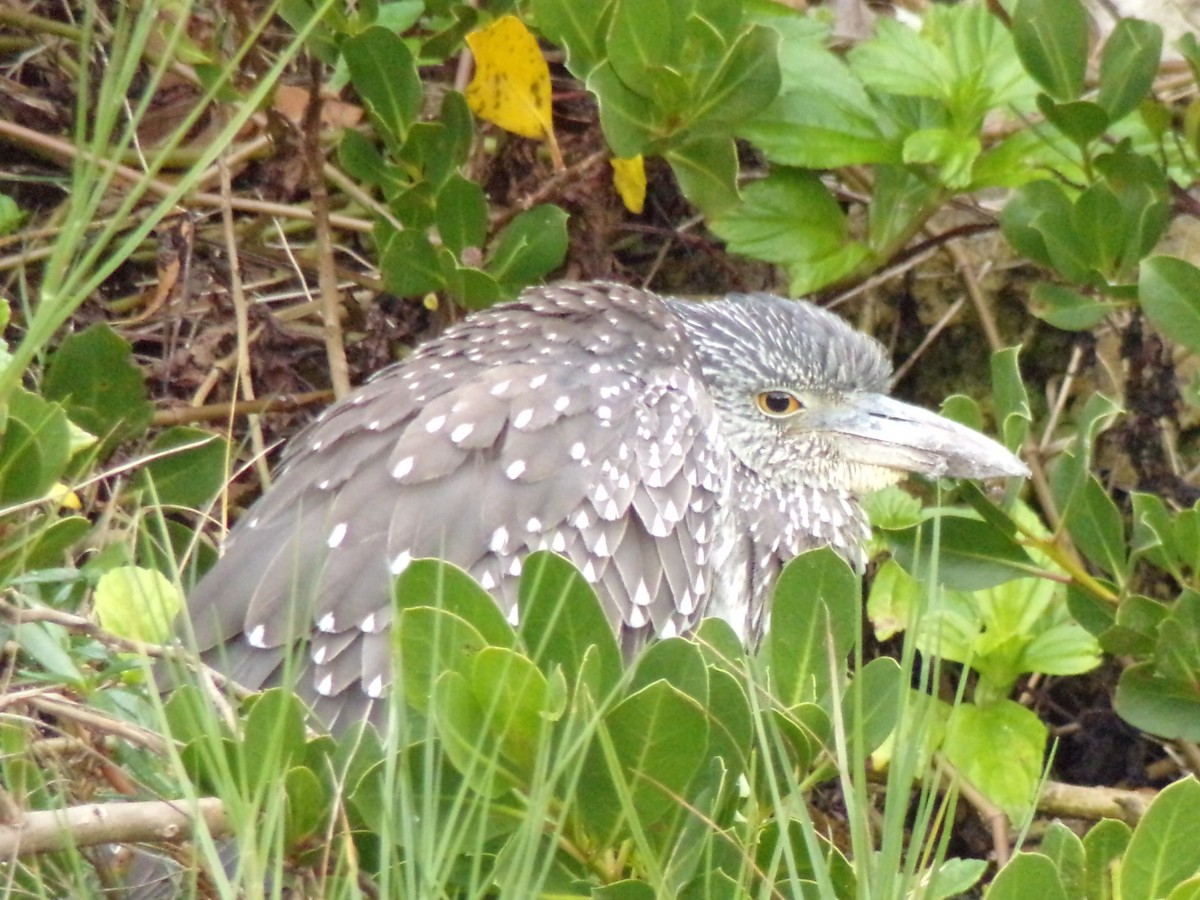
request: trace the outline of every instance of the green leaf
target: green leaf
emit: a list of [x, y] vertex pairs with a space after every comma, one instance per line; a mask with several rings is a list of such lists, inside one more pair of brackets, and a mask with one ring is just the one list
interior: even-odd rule
[[499, 235], [485, 269], [502, 284], [520, 288], [537, 281], [562, 264], [566, 253], [568, 241], [566, 225], [568, 214], [555, 205], [543, 204], [523, 212], [514, 218]]
[[383, 230], [384, 240], [380, 256], [380, 268], [387, 291], [401, 297], [417, 296], [442, 288], [444, 280], [440, 270], [437, 252], [423, 230], [406, 229], [401, 231]]
[[1099, 73], [1100, 87], [1097, 101], [1108, 113], [1110, 119], [1115, 122], [1136, 109], [1142, 101], [1149, 97], [1154, 80], [1158, 73], [1163, 42], [1163, 30], [1158, 24], [1134, 18], [1121, 18], [1116, 24], [1101, 50]]
[[183, 596], [177, 585], [155, 570], [128, 565], [115, 567], [101, 575], [97, 582], [93, 597], [94, 610], [102, 627], [117, 636], [146, 643], [161, 644], [169, 640], [174, 633], [173, 621], [183, 607]]
[[985, 900], [1028, 900], [1035, 897], [1039, 900], [1068, 900], [1053, 862], [1043, 854], [1022, 852], [1015, 855], [998, 874], [984, 895]]
[[852, 72], [860, 78], [868, 88], [878, 91], [914, 97], [945, 98], [954, 90], [956, 80], [944, 54], [938, 51], [923, 34], [893, 19], [883, 18], [876, 21], [876, 37], [853, 48], [848, 55]]
[[816, 270], [825, 283], [844, 275], [865, 256], [865, 249], [848, 240], [848, 226], [842, 210], [815, 173], [776, 168], [765, 178], [743, 189], [743, 203], [712, 220], [710, 229], [725, 241], [729, 250], [768, 262], [786, 266], [793, 275], [792, 290], [803, 294], [814, 285]]
[[1019, 826], [1034, 808], [1048, 732], [1035, 713], [1013, 701], [1002, 700], [985, 706], [963, 703], [952, 708], [947, 723], [943, 749], [948, 761], [989, 800], [1005, 812], [1013, 824]]
[[545, 677], [532, 661], [516, 652], [505, 648], [485, 648], [473, 661], [470, 682], [471, 689], [486, 717], [487, 739], [477, 744], [488, 754], [501, 756], [510, 766], [510, 770], [526, 790], [531, 789], [550, 723], [559, 720], [565, 708], [566, 693], [561, 674], [553, 682]]
[[409, 705], [421, 713], [427, 712], [434, 696], [434, 685], [443, 673], [453, 671], [467, 679], [474, 656], [490, 645], [482, 634], [461, 617], [441, 609], [417, 607], [404, 609], [400, 614], [392, 636], [398, 645], [399, 677]]
[[1200, 269], [1181, 259], [1165, 256], [1154, 256], [1142, 262], [1139, 281], [1139, 297], [1146, 315], [1161, 333], [1169, 336], [1193, 352], [1200, 352]]
[[84, 678], [69, 649], [69, 634], [63, 627], [54, 623], [30, 621], [20, 623], [12, 628], [11, 634], [22, 654], [32, 660], [48, 675], [69, 685], [80, 686], [84, 685]]
[[305, 749], [305, 708], [298, 696], [281, 688], [272, 688], [251, 698], [249, 711], [245, 721], [241, 755], [248, 784], [252, 792], [262, 790], [269, 785], [277, 785], [281, 773], [287, 770]]
[[778, 61], [778, 36], [773, 30], [760, 26], [752, 26], [736, 38], [728, 52], [715, 69], [698, 66], [691, 70], [709, 78], [695, 97], [683, 130], [692, 135], [712, 134], [726, 136], [733, 125], [762, 110], [777, 96], [780, 86], [780, 75]]
[[343, 40], [340, 46], [349, 71], [351, 83], [367, 106], [381, 135], [394, 151], [402, 145], [412, 124], [417, 120], [421, 110], [423, 91], [412, 53], [401, 38], [384, 28], [374, 26]]
[[120, 439], [140, 434], [148, 425], [154, 408], [148, 400], [141, 370], [133, 363], [130, 345], [106, 324], [98, 323], [67, 337], [50, 359], [42, 390], [46, 399], [60, 402], [73, 422], [102, 439], [109, 450]]
[[1114, 708], [1120, 716], [1135, 727], [1161, 737], [1194, 741], [1200, 740], [1200, 693], [1195, 682], [1182, 682], [1166, 678], [1157, 672], [1153, 662], [1139, 662], [1126, 668], [1121, 674], [1114, 698]]
[[458, 671], [445, 671], [436, 678], [430, 710], [447, 757], [474, 791], [487, 798], [496, 799], [519, 785], [517, 777], [506, 765], [507, 760], [490, 745], [490, 736], [487, 724], [488, 714], [472, 691], [470, 680]]
[[1183, 881], [1200, 874], [1200, 841], [1196, 840], [1196, 810], [1200, 808], [1200, 784], [1194, 776], [1188, 776], [1162, 790], [1154, 800], [1134, 830], [1121, 866], [1120, 893], [1122, 900], [1153, 900], [1166, 896]]
[[[869, 662], [858, 671], [842, 700], [847, 733], [854, 741], [855, 755], [866, 756], [878, 748], [896, 727], [901, 706], [902, 674], [898, 663], [893, 659], [881, 657]], [[862, 744], [856, 743], [861, 728]]]
[[465, 249], [482, 247], [487, 236], [488, 224], [488, 206], [482, 187], [477, 183], [457, 175], [450, 177], [438, 192], [436, 204], [436, 220], [439, 234], [444, 245], [458, 257]]
[[314, 836], [326, 822], [330, 805], [329, 793], [312, 769], [305, 766], [296, 766], [287, 770], [284, 780], [283, 787], [287, 800], [284, 841], [288, 847], [294, 847], [303, 841]]
[[1035, 564], [1023, 548], [1011, 537], [993, 525], [976, 519], [953, 515], [942, 515], [940, 519], [940, 533], [935, 519], [928, 519], [918, 526], [883, 533], [897, 561], [917, 578], [930, 578], [935, 568], [939, 583], [956, 590], [973, 591], [991, 587], [1015, 577], [1037, 571]]
[[1086, 860], [1086, 894], [1089, 899], [1113, 897], [1115, 888], [1113, 883], [1114, 863], [1123, 855], [1133, 832], [1126, 823], [1113, 819], [1104, 819], [1093, 826], [1083, 838]]
[[[1033, 419], [1026, 388], [1019, 367], [1019, 347], [1012, 347], [993, 352], [990, 362], [990, 368], [996, 417], [999, 423], [1004, 445], [1015, 453], [1023, 446]], [[980, 513], [987, 518], [986, 513]]]
[[582, 768], [576, 798], [586, 831], [601, 841], [611, 840], [628, 804], [640, 828], [648, 828], [677, 806], [703, 759], [708, 743], [706, 716], [697, 703], [664, 681], [658, 681], [626, 698], [605, 715], [601, 729]]
[[160, 433], [146, 451], [150, 459], [139, 473], [139, 479], [144, 487], [153, 486], [152, 499], [161, 504], [201, 509], [221, 491], [225, 483], [230, 446], [223, 438], [201, 429], [177, 426]]
[[688, 99], [688, 85], [674, 64], [682, 43], [681, 20], [677, 10], [671, 10], [669, 0], [613, 0], [606, 54], [615, 74], [629, 89], [648, 99], [651, 103], [668, 110], [682, 110]]
[[766, 641], [774, 696], [786, 707], [824, 698], [832, 690], [831, 671], [843, 672], [856, 629], [861, 592], [860, 581], [848, 564], [828, 547], [805, 552], [786, 565], [776, 587], [772, 610], [772, 622]]
[[395, 580], [393, 590], [394, 602], [397, 610], [421, 607], [431, 607], [449, 612], [459, 617], [482, 636], [489, 645], [500, 647], [513, 647], [516, 643], [515, 633], [494, 598], [469, 576], [466, 572], [450, 563], [435, 559], [418, 559], [412, 561]]
[[1040, 851], [1054, 862], [1067, 900], [1085, 900], [1087, 893], [1085, 851], [1083, 841], [1072, 831], [1060, 822], [1055, 821], [1051, 824], [1042, 840]]
[[539, 552], [530, 555], [525, 561], [519, 586], [520, 634], [524, 644], [541, 670], [549, 676], [560, 666], [569, 683], [575, 684], [583, 669], [584, 658], [590, 648], [595, 647], [599, 677], [596, 698], [601, 700], [614, 690], [622, 671], [621, 657], [612, 628], [593, 589], [570, 563], [553, 553]]
[[59, 404], [50, 402], [19, 387], [13, 391], [7, 408], [3, 434], [0, 438], [0, 503], [7, 505], [39, 499], [47, 496], [66, 469], [71, 454], [71, 436], [67, 414]]
[[1126, 580], [1128, 564], [1123, 519], [1114, 502], [1093, 474], [1087, 473], [1082, 483], [1076, 482], [1072, 465], [1064, 464], [1051, 467], [1050, 486], [1068, 532], [1076, 546], [1089, 560], [1122, 583]]
[[1039, 109], [1048, 121], [1079, 147], [1085, 147], [1103, 134], [1110, 124], [1109, 115], [1103, 107], [1089, 101], [1077, 100], [1064, 103], [1057, 103], [1048, 96], [1043, 94], [1038, 96], [1037, 103]]
[[1029, 308], [1031, 313], [1056, 328], [1073, 331], [1091, 330], [1113, 312], [1123, 308], [1126, 304], [1101, 301], [1062, 285], [1044, 282], [1035, 285], [1031, 293]]
[[667, 151], [664, 156], [671, 166], [684, 196], [710, 218], [717, 216], [733, 207], [738, 201], [737, 176], [738, 168], [735, 142], [726, 136], [695, 140]]
[[573, 74], [582, 81], [586, 81], [595, 67], [605, 56], [605, 38], [613, 6], [613, 2], [592, 2], [582, 3], [577, 0], [531, 0], [530, 5], [538, 30], [552, 42], [566, 49], [568, 66]]
[[1020, 0], [1012, 15], [1012, 33], [1017, 52], [1027, 72], [1056, 100], [1074, 100], [1082, 93], [1087, 63], [1089, 25], [1086, 12], [1079, 0]]

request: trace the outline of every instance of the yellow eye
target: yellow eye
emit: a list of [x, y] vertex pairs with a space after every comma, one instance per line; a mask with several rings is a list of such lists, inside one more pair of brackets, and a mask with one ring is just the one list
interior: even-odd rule
[[769, 390], [757, 394], [755, 400], [759, 409], [768, 416], [781, 417], [793, 414], [801, 410], [803, 405], [798, 398], [789, 392], [781, 390]]

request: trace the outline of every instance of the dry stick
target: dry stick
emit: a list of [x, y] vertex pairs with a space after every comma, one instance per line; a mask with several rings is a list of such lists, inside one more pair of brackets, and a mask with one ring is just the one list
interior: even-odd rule
[[163, 427], [200, 422], [225, 421], [233, 417], [295, 410], [318, 404], [325, 404], [333, 399], [332, 392], [326, 389], [292, 394], [283, 394], [251, 401], [225, 402], [161, 410], [153, 414], [152, 425]]
[[311, 87], [303, 121], [305, 150], [307, 155], [311, 197], [313, 203], [319, 288], [325, 344], [332, 386], [336, 397], [340, 398], [349, 393], [351, 386], [340, 317], [341, 307], [328, 211], [329, 194], [324, 175], [324, 160], [320, 140], [321, 92], [322, 64], [314, 58], [310, 65]]
[[[299, 205], [269, 202], [197, 191], [186, 194], [182, 201], [190, 206], [224, 210], [227, 206], [231, 210], [287, 219], [316, 220], [313, 211]], [[76, 159], [92, 159], [92, 154], [81, 150], [66, 142], [7, 121], [0, 120], [0, 137], [7, 137], [15, 143], [28, 149], [42, 151], [58, 161], [69, 163]], [[109, 166], [116, 177], [131, 184], [143, 183], [150, 194], [165, 197], [175, 190], [175, 185], [157, 178], [149, 178], [138, 170], [106, 160], [103, 165]], [[374, 222], [354, 217], [329, 213], [329, 225], [344, 230], [367, 233], [373, 230]]]
[[993, 353], [1003, 349], [1004, 345], [992, 311], [979, 285], [974, 269], [962, 248], [957, 241], [946, 242], [945, 248], [961, 273], [967, 293], [975, 308], [989, 345]]
[[929, 330], [921, 342], [894, 374], [891, 383], [893, 388], [902, 381], [909, 370], [924, 353], [941, 332], [957, 315], [966, 301], [966, 297], [960, 297]]
[[14, 824], [0, 824], [0, 860], [8, 861], [20, 856], [111, 843], [152, 842], [156, 843], [177, 842], [187, 839], [195, 832], [199, 821], [216, 838], [231, 832], [228, 816], [221, 800], [208, 797], [196, 799], [195, 804], [169, 801], [147, 801], [120, 803], [89, 804], [57, 810], [27, 812]]
[[[236, 374], [238, 389], [246, 401], [252, 402], [256, 399], [254, 391], [253, 376], [250, 358], [249, 317], [247, 300], [244, 291], [232, 209], [227, 205], [222, 208], [222, 231], [229, 263], [230, 293], [235, 313], [237, 365]], [[270, 470], [265, 459], [265, 440], [258, 417], [251, 416], [247, 426], [259, 478], [264, 487], [270, 485]], [[223, 153], [218, 159], [221, 195], [232, 198], [232, 177]]]

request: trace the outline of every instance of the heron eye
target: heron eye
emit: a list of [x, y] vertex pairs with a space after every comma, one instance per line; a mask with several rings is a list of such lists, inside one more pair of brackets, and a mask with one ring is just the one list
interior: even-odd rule
[[776, 417], [788, 416], [801, 410], [804, 406], [797, 397], [787, 391], [777, 390], [760, 392], [756, 397], [756, 402], [760, 410], [769, 416]]

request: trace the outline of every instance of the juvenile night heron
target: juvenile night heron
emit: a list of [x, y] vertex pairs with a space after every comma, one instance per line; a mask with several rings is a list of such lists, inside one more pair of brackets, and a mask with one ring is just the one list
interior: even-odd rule
[[527, 291], [518, 301], [470, 316], [330, 409], [291, 443], [279, 480], [234, 528], [224, 556], [192, 592], [189, 603], [197, 641], [238, 682], [254, 688], [273, 682], [289, 648], [307, 641], [307, 669], [297, 686], [331, 727], [362, 717], [390, 684], [391, 579], [417, 557], [442, 557], [471, 572], [515, 621], [516, 582], [528, 552], [547, 548], [569, 558], [595, 587], [625, 647], [690, 630], [703, 615], [722, 615], [752, 644], [768, 625], [768, 598], [783, 564], [805, 549], [826, 544], [860, 567], [869, 529], [858, 498], [909, 473], [976, 478], [1026, 474], [1024, 464], [997, 443], [938, 415], [888, 398], [890, 367], [881, 345], [811, 304], [756, 293], [697, 304], [615, 284], [561, 284]]

